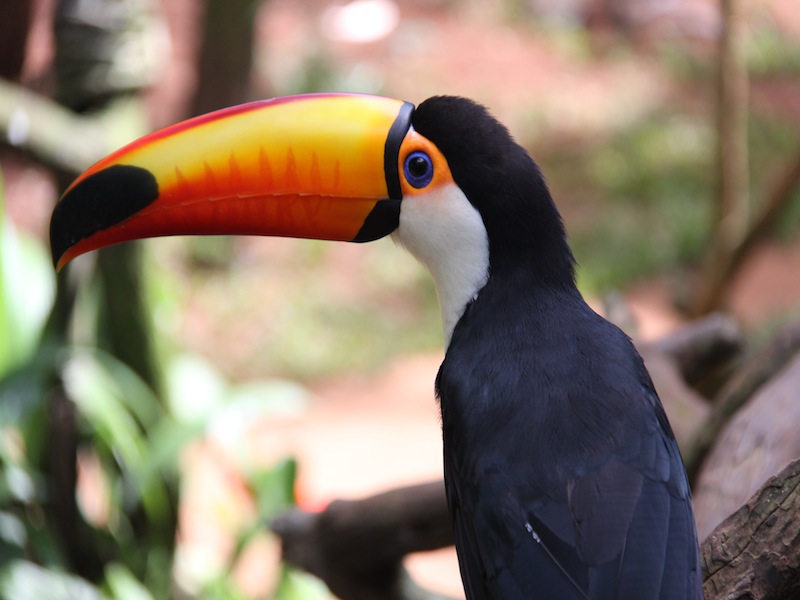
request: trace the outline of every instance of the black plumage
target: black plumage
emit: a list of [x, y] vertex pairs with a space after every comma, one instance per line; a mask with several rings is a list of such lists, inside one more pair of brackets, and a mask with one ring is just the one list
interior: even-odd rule
[[468, 599], [695, 599], [702, 598], [697, 543], [688, 484], [677, 444], [643, 362], [625, 334], [593, 312], [580, 295], [574, 280], [574, 262], [560, 217], [541, 174], [533, 160], [482, 107], [462, 98], [438, 97], [422, 103], [412, 115], [413, 128], [433, 142], [448, 160], [454, 180], [483, 218], [489, 238], [489, 278], [456, 325], [436, 382], [443, 422], [445, 477], [461, 570]]

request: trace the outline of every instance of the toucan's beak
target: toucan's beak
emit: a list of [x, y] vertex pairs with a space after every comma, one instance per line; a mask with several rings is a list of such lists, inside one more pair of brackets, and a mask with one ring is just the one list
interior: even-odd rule
[[54, 264], [59, 268], [80, 254], [112, 244], [139, 238], [185, 234], [251, 234], [349, 241], [368, 241], [385, 236], [397, 228], [402, 195], [398, 171], [399, 148], [409, 129], [412, 105], [398, 100], [362, 95], [306, 95], [249, 103], [188, 120], [135, 141], [91, 167], [68, 188], [53, 212], [50, 234]]

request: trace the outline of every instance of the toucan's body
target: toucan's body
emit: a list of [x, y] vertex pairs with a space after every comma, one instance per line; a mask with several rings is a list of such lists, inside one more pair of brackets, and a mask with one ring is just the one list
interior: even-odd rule
[[191, 233], [242, 233], [366, 241], [391, 234], [431, 270], [441, 303], [447, 352], [435, 384], [442, 411], [445, 479], [463, 582], [469, 600], [576, 599], [702, 599], [698, 552], [689, 489], [677, 444], [645, 368], [627, 336], [589, 309], [575, 286], [572, 257], [559, 216], [537, 166], [499, 123], [473, 102], [457, 98], [433, 98], [418, 106], [376, 97], [330, 95], [291, 98], [231, 109], [151, 135], [98, 163], [71, 186], [54, 213], [51, 231], [54, 260], [60, 266], [78, 254], [112, 243], [146, 236]]
[[594, 314], [574, 291], [537, 290], [515, 295], [519, 312], [508, 314], [502, 307], [509, 293], [491, 279], [459, 322], [437, 381], [442, 410], [446, 483], [465, 585], [470, 599], [509, 598], [699, 598], [695, 534], [688, 488], [677, 444], [641, 361], [622, 332]]

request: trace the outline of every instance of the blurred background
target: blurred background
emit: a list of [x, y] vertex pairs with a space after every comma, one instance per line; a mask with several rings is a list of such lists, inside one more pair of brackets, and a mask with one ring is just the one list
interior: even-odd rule
[[[329, 598], [323, 584], [280, 563], [278, 544], [265, 524], [290, 505], [319, 510], [334, 498], [353, 498], [441, 477], [441, 445], [433, 382], [442, 354], [441, 326], [432, 281], [413, 259], [387, 240], [365, 245], [254, 238], [163, 239], [122, 246], [79, 259], [56, 278], [47, 245], [49, 215], [64, 186], [94, 161], [135, 137], [186, 117], [251, 99], [317, 91], [368, 91], [417, 103], [437, 93], [468, 96], [488, 106], [541, 165], [563, 215], [579, 265], [579, 287], [598, 311], [609, 313], [642, 343], [668, 334], [697, 317], [723, 309], [741, 326], [744, 348], [753, 347], [800, 314], [800, 15], [794, 0], [566, 0], [465, 0], [2, 0], [0, 15], [0, 597], [17, 600], [48, 598]], [[422, 585], [457, 597], [461, 592], [453, 551], [445, 550], [408, 558], [407, 567]]]

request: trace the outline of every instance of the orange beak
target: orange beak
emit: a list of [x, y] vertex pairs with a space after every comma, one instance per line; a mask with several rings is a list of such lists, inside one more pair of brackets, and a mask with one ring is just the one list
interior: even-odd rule
[[400, 146], [408, 131], [413, 105], [401, 101], [373, 96], [336, 94], [287, 97], [245, 104], [197, 117], [148, 135], [115, 152], [86, 171], [67, 189], [53, 212], [50, 231], [53, 260], [58, 269], [80, 254], [120, 242], [149, 237], [191, 234], [246, 234], [363, 242], [380, 238], [397, 229], [402, 196], [397, 166]]

